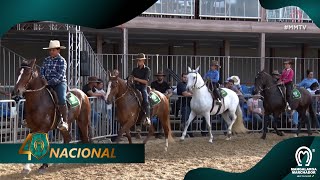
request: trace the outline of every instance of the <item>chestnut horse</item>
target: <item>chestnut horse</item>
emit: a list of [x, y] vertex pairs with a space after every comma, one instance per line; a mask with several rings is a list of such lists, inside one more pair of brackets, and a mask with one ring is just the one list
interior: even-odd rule
[[[32, 60], [30, 61], [25, 61], [21, 64], [19, 77], [12, 93], [14, 97], [18, 95], [21, 97], [22, 93], [26, 100], [25, 105], [25, 110], [26, 114], [25, 118], [27, 123], [27, 127], [30, 128], [31, 132], [38, 132], [47, 133], [51, 130], [56, 129], [59, 122], [58, 118], [54, 117], [60, 117], [57, 112], [56, 102], [56, 94], [51, 92], [47, 87], [47, 81], [39, 76], [35, 64], [36, 60]], [[65, 143], [69, 143], [71, 140], [70, 130], [71, 124], [74, 120], [76, 120], [81, 133], [80, 134], [81, 139], [83, 143], [89, 143], [90, 139], [89, 137], [90, 121], [90, 116], [91, 108], [89, 100], [87, 96], [81, 90], [73, 89], [69, 91], [76, 96], [79, 101], [79, 105], [73, 108], [69, 107], [68, 120], [69, 131], [60, 131], [63, 137]], [[30, 166], [32, 164], [26, 164], [24, 168], [23, 173], [28, 173], [31, 171]], [[48, 164], [43, 164], [38, 171], [45, 172], [45, 170], [48, 166]]]
[[[144, 118], [146, 118], [142, 110], [142, 97], [140, 92], [129, 85], [133, 83], [133, 78], [129, 76], [127, 84], [123, 79], [116, 76], [112, 76], [109, 71], [109, 79], [107, 91], [107, 102], [110, 103], [112, 102], [113, 98], [115, 98], [116, 109], [117, 119], [121, 126], [117, 137], [116, 142], [119, 142], [119, 138], [125, 133], [130, 144], [132, 143], [130, 132], [130, 128], [134, 126], [136, 123], [140, 123]], [[158, 104], [154, 105], [152, 111], [152, 116], [157, 116], [161, 123], [164, 130], [165, 138], [165, 152], [168, 148], [169, 141], [173, 141], [170, 124], [169, 109], [169, 101], [165, 95], [157, 91], [152, 91], [157, 94], [161, 100]], [[148, 135], [144, 141], [145, 144], [154, 132], [154, 128], [152, 124], [149, 129]]]

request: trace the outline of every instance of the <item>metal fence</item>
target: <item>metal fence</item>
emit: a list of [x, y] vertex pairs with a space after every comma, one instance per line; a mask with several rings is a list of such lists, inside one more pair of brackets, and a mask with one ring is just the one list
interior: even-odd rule
[[285, 22], [300, 22], [311, 21], [310, 17], [304, 12], [301, 8], [293, 6], [290, 6], [282, 8], [273, 10], [266, 10], [267, 19], [268, 21]]
[[142, 13], [145, 15], [158, 15], [163, 16], [161, 15], [179, 16], [192, 17], [194, 16], [195, 8], [195, 0], [158, 0], [157, 2], [144, 12]]
[[237, 18], [256, 19], [260, 19], [260, 5], [258, 0], [200, 0], [200, 7], [199, 5], [200, 11], [199, 16], [203, 18], [204, 17], [211, 17], [230, 18]]

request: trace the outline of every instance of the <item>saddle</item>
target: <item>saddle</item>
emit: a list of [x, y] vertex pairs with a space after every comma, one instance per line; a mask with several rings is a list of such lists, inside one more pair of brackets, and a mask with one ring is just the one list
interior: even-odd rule
[[[71, 91], [69, 87], [70, 86], [67, 86], [66, 95], [68, 109], [74, 108], [75, 107], [79, 105], [79, 100]], [[58, 109], [57, 103], [58, 101], [58, 97], [55, 91], [49, 86], [46, 87], [46, 88], [49, 93], [51, 97], [53, 102], [54, 102], [55, 108]]]

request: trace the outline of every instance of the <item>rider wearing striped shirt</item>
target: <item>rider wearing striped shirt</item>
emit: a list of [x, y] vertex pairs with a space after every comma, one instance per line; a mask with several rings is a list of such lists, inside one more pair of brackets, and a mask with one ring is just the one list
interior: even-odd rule
[[40, 71], [41, 75], [41, 77], [47, 80], [48, 84], [48, 86], [52, 88], [56, 93], [58, 98], [58, 109], [61, 114], [62, 117], [58, 127], [61, 130], [68, 130], [68, 125], [67, 123], [68, 121], [67, 117], [68, 113], [68, 108], [66, 102], [67, 82], [66, 77], [66, 73], [67, 65], [66, 61], [60, 54], [60, 49], [64, 49], [67, 47], [61, 46], [60, 47], [60, 42], [56, 40], [51, 40], [48, 48], [42, 48], [44, 49], [48, 49], [49, 51], [50, 56], [46, 57], [44, 61]]
[[291, 66], [292, 62], [288, 60], [284, 62], [285, 68], [282, 72], [281, 76], [280, 77], [280, 81], [279, 79], [278, 85], [284, 85], [286, 89], [286, 106], [287, 110], [291, 111], [291, 108], [289, 104], [291, 98], [291, 94], [293, 89], [293, 82], [294, 72], [291, 68]]
[[218, 62], [219, 61], [212, 61], [210, 65], [210, 67], [211, 69], [204, 75], [204, 79], [207, 79], [211, 81], [211, 83], [209, 83], [208, 88], [213, 92], [215, 97], [217, 101], [216, 104], [221, 105], [221, 96], [219, 92], [218, 93], [219, 82], [218, 84], [219, 78], [219, 73], [218, 68], [220, 68], [221, 67]]

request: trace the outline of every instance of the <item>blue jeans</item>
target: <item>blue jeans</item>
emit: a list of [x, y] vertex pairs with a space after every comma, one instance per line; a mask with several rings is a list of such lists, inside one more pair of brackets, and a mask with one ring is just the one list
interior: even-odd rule
[[252, 116], [253, 117], [253, 121], [260, 123], [264, 122], [263, 121], [262, 116], [256, 113], [253, 113]]
[[150, 116], [150, 108], [148, 96], [147, 89], [147, 87], [142, 85], [135, 85], [136, 89], [137, 89], [142, 93], [143, 101], [143, 108], [144, 108], [146, 113], [149, 118]]
[[[181, 123], [185, 125], [183, 126], [186, 126], [186, 122], [188, 121], [190, 113], [191, 113], [191, 108], [188, 106], [182, 106], [180, 110], [181, 110]], [[192, 125], [192, 121], [188, 128], [188, 132], [189, 131], [193, 130], [191, 129]]]
[[296, 111], [294, 111], [293, 116], [293, 122], [292, 120], [293, 124], [298, 125], [298, 120], [299, 122], [298, 117], [298, 112]]
[[61, 82], [60, 84], [53, 86], [51, 86], [57, 94], [58, 100], [58, 105], [65, 105], [66, 103], [66, 96], [67, 86], [66, 82]]

